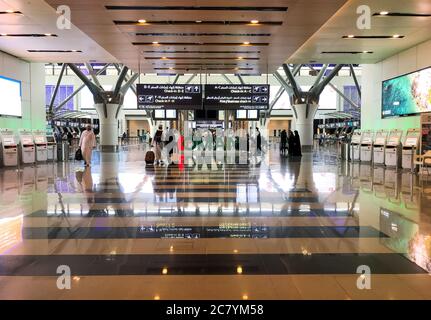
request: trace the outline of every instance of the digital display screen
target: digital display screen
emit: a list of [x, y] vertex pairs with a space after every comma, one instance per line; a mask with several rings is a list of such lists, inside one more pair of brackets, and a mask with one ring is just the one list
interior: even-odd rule
[[204, 106], [208, 109], [244, 109], [265, 110], [269, 108], [270, 85], [205, 85], [205, 93]]
[[158, 84], [137, 84], [137, 89], [138, 109], [144, 110], [153, 109], [182, 109], [187, 110], [198, 109], [202, 109], [202, 85], [180, 85]]
[[19, 117], [22, 117], [22, 99], [21, 82], [19, 81], [0, 76], [0, 115]]
[[416, 115], [423, 112], [427, 112], [431, 111], [431, 67], [408, 74], [384, 81], [382, 84], [382, 118], [390, 117]]
[[248, 118], [251, 119], [258, 119], [259, 115], [258, 114], [258, 110], [250, 110], [246, 111], [248, 112]]
[[154, 119], [162, 120], [163, 119], [175, 119], [177, 118], [177, 114], [176, 110], [172, 110], [168, 109], [170, 110], [154, 110]]
[[177, 115], [176, 117], [176, 110], [166, 110], [166, 118], [169, 119], [176, 119]]
[[237, 110], [236, 113], [236, 118], [239, 119], [247, 119], [247, 110]]
[[154, 113], [154, 118], [157, 119], [164, 119], [165, 117], [165, 110], [155, 110]]

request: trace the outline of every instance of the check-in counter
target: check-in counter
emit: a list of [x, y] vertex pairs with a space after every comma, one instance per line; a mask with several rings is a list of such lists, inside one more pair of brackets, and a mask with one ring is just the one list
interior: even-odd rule
[[360, 130], [355, 130], [352, 136], [350, 152], [351, 152], [351, 156], [350, 157], [351, 161], [360, 161], [361, 147], [362, 136]]
[[373, 149], [373, 141], [374, 135], [372, 131], [368, 130], [366, 131], [362, 131], [362, 135], [360, 151], [360, 161], [363, 162], [370, 162], [372, 161]]
[[385, 165], [388, 167], [392, 167], [396, 168], [400, 167], [401, 163], [401, 141], [403, 133], [403, 131], [401, 130], [392, 130], [389, 134], [386, 144], [385, 149]]
[[388, 136], [388, 132], [384, 130], [381, 130], [376, 132], [374, 140], [373, 149], [373, 161], [374, 165], [384, 165], [385, 163], [385, 152], [386, 144]]
[[1, 154], [1, 165], [5, 167], [12, 167], [18, 165], [18, 145], [15, 139], [15, 135], [13, 131], [6, 129], [2, 129], [0, 132]]
[[57, 161], [57, 143], [54, 135], [48, 135], [46, 136], [47, 142], [47, 157], [48, 161]]
[[415, 157], [417, 154], [420, 140], [421, 134], [419, 129], [409, 129], [404, 140], [404, 142], [402, 148], [402, 168], [414, 171], [414, 161]]
[[20, 160], [22, 164], [34, 164], [36, 159], [35, 154], [36, 156], [36, 150], [33, 138], [33, 135], [31, 131], [25, 130], [20, 130], [19, 133], [19, 143], [20, 141], [19, 154]]
[[34, 140], [36, 151], [35, 149], [36, 157], [36, 162], [46, 162], [48, 159], [48, 144], [45, 131], [34, 131]]

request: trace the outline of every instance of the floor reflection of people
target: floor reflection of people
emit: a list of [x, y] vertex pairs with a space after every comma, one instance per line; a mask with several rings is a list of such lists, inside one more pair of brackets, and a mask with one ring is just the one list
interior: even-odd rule
[[93, 181], [90, 167], [86, 167], [84, 171], [78, 171], [74, 174], [76, 174], [76, 178], [81, 187], [82, 192], [85, 196], [88, 204], [89, 210], [89, 215], [94, 215], [94, 211], [98, 211], [95, 208], [95, 200], [93, 190]]

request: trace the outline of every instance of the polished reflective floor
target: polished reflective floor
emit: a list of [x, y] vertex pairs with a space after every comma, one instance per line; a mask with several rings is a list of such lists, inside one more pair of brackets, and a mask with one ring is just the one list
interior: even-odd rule
[[[23, 167], [19, 169], [0, 169], [0, 299], [431, 299], [431, 179], [421, 179], [411, 173], [356, 163], [347, 163], [337, 159], [335, 151], [322, 149], [299, 158], [280, 158], [276, 146], [247, 165], [218, 165], [214, 163], [191, 166], [146, 167], [143, 160], [145, 151], [143, 146], [126, 147], [118, 154], [95, 154], [93, 166], [84, 170], [81, 164], [73, 162]], [[59, 266], [67, 266], [71, 272], [71, 288], [61, 290], [58, 286], [59, 277], [63, 280]], [[371, 272], [370, 277], [361, 275], [364, 267]], [[359, 284], [370, 283], [370, 289], [365, 288]]]

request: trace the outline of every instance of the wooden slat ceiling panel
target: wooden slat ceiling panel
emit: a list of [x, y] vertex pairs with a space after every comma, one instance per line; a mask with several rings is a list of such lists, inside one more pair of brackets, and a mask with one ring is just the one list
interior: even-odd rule
[[[144, 1], [94, 0], [90, 1], [78, 0], [47, 0], [46, 2], [55, 8], [59, 5], [70, 5], [72, 12], [72, 22], [122, 63], [127, 61], [129, 67], [142, 72], [155, 72], [155, 68], [165, 65], [167, 61], [160, 61], [144, 58], [167, 56], [174, 58], [193, 57], [201, 59], [175, 59], [169, 62], [170, 66], [176, 62], [182, 64], [177, 67], [183, 69], [185, 63], [189, 62], [192, 70], [196, 63], [208, 64], [221, 62], [220, 58], [231, 58], [225, 61], [237, 62], [236, 68], [244, 68], [244, 61], [234, 59], [238, 57], [256, 56], [258, 60], [246, 61], [252, 69], [240, 73], [251, 74], [273, 72], [294, 53], [331, 17], [345, 4], [348, 0], [309, 0], [305, 1], [295, 0], [271, 0], [265, 1], [257, 0], [233, 2], [229, 1]], [[273, 11], [239, 10], [197, 10], [109, 10], [105, 6], [150, 6], [164, 7], [168, 6], [247, 7], [288, 7], [287, 12]], [[198, 24], [194, 23], [190, 25], [176, 24], [168, 25], [164, 24], [116, 25], [113, 21], [136, 21], [142, 19], [149, 21], [244, 21], [244, 24], [219, 25]], [[237, 53], [233, 54], [179, 53], [145, 53], [144, 50], [165, 51], [260, 51], [256, 54], [247, 54]], [[178, 45], [133, 45], [133, 42], [154, 42], [178, 43]], [[191, 36], [186, 33], [200, 33], [239, 34], [236, 36], [221, 35], [215, 36]], [[281, 22], [281, 25], [250, 25], [251, 20], [274, 22]], [[158, 35], [139, 36], [137, 33], [176, 33], [168, 36]], [[266, 43], [270, 46], [244, 46], [243, 42]], [[261, 36], [243, 35], [255, 33], [270, 34], [270, 36]], [[208, 43], [220, 43], [220, 45], [194, 45], [194, 43]]]
[[[338, 12], [293, 55], [289, 58], [288, 62], [295, 63], [310, 61], [348, 63], [375, 63], [387, 58], [401, 51], [405, 50], [425, 41], [431, 39], [431, 17], [371, 17], [371, 28], [362, 30], [356, 27], [356, 22], [358, 18], [356, 11], [359, 5], [368, 5], [371, 9], [371, 14], [378, 13], [382, 11], [405, 13], [420, 13], [431, 14], [431, 1], [427, 0], [403, 1], [381, 0], [351, 0]], [[342, 39], [343, 34], [362, 36], [393, 35], [404, 35], [403, 39]], [[326, 51], [371, 51], [373, 54], [321, 54]]]

